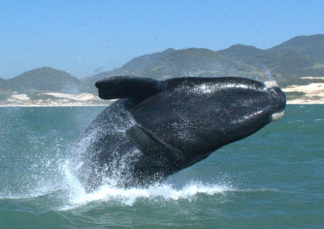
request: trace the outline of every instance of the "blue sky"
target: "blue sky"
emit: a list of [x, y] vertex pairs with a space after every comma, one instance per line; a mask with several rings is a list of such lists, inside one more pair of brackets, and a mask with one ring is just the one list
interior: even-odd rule
[[152, 0], [86, 1], [63, 0], [51, 1], [32, 1], [0, 0], [0, 78], [11, 78], [29, 70], [40, 67], [47, 66], [66, 71], [77, 78], [94, 75], [99, 72], [110, 70], [121, 66], [133, 58], [142, 55], [162, 51], [168, 48], [183, 49], [193, 47], [210, 49], [214, 51], [224, 49], [236, 44], [252, 45], [262, 49], [270, 48], [296, 36], [303, 35], [324, 34], [324, 0], [316, 0], [249, 1], [243, 0], [234, 1], [202, 0]]

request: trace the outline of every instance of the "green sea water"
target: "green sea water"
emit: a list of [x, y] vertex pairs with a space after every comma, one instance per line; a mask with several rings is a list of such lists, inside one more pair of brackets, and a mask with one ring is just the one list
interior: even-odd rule
[[203, 161], [168, 178], [164, 183], [141, 189], [123, 189], [105, 185], [92, 193], [86, 193], [69, 168], [71, 150], [82, 132], [92, 120], [105, 107], [78, 107], [0, 108], [0, 228], [324, 228], [324, 105], [287, 105], [284, 118], [270, 124], [252, 136], [222, 148]]

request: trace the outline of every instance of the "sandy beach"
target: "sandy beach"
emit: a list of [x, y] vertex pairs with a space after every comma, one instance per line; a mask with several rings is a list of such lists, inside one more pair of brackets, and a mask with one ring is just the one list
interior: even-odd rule
[[68, 106], [105, 106], [109, 105], [112, 101], [99, 99], [99, 97], [89, 93], [84, 93], [76, 95], [67, 94], [61, 93], [43, 93], [38, 95], [45, 96], [50, 96], [50, 98], [44, 99], [36, 99], [32, 100], [27, 94], [19, 94], [15, 93], [5, 100], [0, 101], [0, 107], [45, 107]]
[[285, 93], [296, 92], [303, 93], [303, 95], [295, 99], [289, 100], [288, 99], [287, 104], [324, 104], [324, 83], [312, 83], [308, 85], [293, 85], [282, 89]]

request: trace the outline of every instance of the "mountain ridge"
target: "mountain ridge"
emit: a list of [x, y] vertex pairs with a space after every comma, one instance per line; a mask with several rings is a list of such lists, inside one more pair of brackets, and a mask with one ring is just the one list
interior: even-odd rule
[[95, 82], [100, 79], [117, 75], [124, 75], [153, 78], [159, 80], [176, 77], [189, 76], [214, 77], [231, 76], [238, 76], [250, 78], [261, 81], [276, 80], [280, 86], [285, 87], [293, 85], [305, 85], [311, 83], [321, 83], [324, 75], [324, 59], [317, 50], [324, 50], [324, 35], [318, 34], [316, 35], [295, 37], [269, 49], [264, 50], [253, 46], [239, 44], [233, 45], [223, 50], [215, 51], [203, 48], [192, 48], [176, 50], [170, 48], [161, 52], [157, 52], [136, 57], [132, 59], [119, 68], [114, 69], [110, 71], [103, 72], [84, 78], [79, 79], [64, 71], [48, 67], [37, 68], [23, 73], [11, 79], [4, 79], [0, 78], [0, 93], [3, 94], [16, 92], [27, 94], [27, 95], [40, 93], [53, 92], [73, 94], [84, 93], [90, 93], [95, 94], [97, 90], [94, 86]]
[[269, 49], [267, 50], [274, 52], [279, 52], [285, 50], [294, 50], [294, 51], [322, 61], [324, 61], [324, 34], [314, 34], [316, 35], [306, 36], [298, 36], [290, 39], [280, 44]]

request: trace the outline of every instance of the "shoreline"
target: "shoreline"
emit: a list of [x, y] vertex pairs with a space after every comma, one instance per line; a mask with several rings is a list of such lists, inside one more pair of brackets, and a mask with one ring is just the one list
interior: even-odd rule
[[289, 105], [324, 105], [324, 101], [318, 101], [320, 102], [312, 101], [301, 102], [297, 101], [286, 101], [288, 102], [285, 104]]
[[86, 105], [88, 104], [82, 105], [76, 105], [70, 104], [72, 105], [0, 105], [0, 108], [9, 108], [9, 107], [13, 108], [22, 107], [106, 107], [110, 105], [111, 104], [103, 105], [96, 105], [90, 104]]
[[[24, 94], [20, 94], [16, 92], [10, 95], [0, 101], [0, 107], [89, 107], [93, 106], [100, 107], [108, 106], [117, 99], [111, 100], [102, 100], [96, 95], [88, 93], [83, 93], [74, 95], [70, 94], [62, 93], [42, 93], [38, 94], [32, 98], [30, 98], [30, 95]], [[292, 85], [282, 89], [283, 92], [286, 93], [287, 105], [305, 105], [324, 104], [324, 83], [311, 83], [307, 85]]]
[[[0, 108], [6, 108], [13, 107], [11, 108], [24, 107], [106, 107], [110, 105], [113, 101], [106, 104], [72, 104], [74, 103], [66, 104], [22, 104], [0, 104]], [[322, 100], [316, 101], [302, 100], [296, 99], [298, 100], [293, 100], [287, 101], [286, 105], [324, 105], [324, 101]]]
[[63, 103], [57, 102], [50, 102], [46, 104], [47, 103], [22, 103], [24, 102], [16, 103], [11, 103], [13, 104], [8, 103], [4, 104], [0, 104], [0, 107], [101, 107], [99, 106], [105, 107], [110, 105], [110, 104], [115, 101], [109, 101], [109, 100], [105, 102], [107, 103], [101, 102], [103, 103], [98, 103], [74, 102], [61, 102]]

